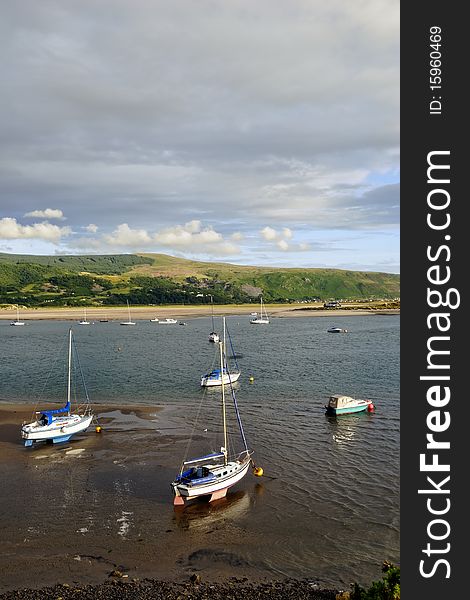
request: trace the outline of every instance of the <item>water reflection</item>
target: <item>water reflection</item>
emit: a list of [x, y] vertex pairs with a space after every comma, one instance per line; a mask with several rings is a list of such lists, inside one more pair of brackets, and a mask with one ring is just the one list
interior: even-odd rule
[[232, 493], [228, 493], [226, 497], [212, 502], [202, 499], [196, 500], [184, 507], [175, 507], [173, 521], [181, 529], [202, 531], [210, 528], [222, 521], [238, 519], [247, 514], [250, 507], [250, 495], [245, 491], [241, 490]]
[[366, 411], [354, 414], [339, 415], [341, 416], [325, 414], [325, 418], [328, 424], [328, 430], [334, 443], [340, 447], [345, 447], [350, 446], [358, 430], [362, 429], [364, 425], [368, 426], [373, 418], [372, 414]]

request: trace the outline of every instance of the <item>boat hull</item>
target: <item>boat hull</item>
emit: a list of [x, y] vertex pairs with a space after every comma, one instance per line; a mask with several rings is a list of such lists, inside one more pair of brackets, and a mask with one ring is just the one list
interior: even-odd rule
[[211, 501], [224, 497], [229, 489], [241, 480], [246, 474], [250, 466], [250, 459], [248, 456], [243, 462], [230, 462], [226, 465], [209, 466], [208, 468], [214, 473], [223, 472], [227, 472], [226, 476], [221, 476], [217, 481], [210, 481], [194, 485], [183, 483], [173, 482], [172, 485], [174, 493], [174, 505], [182, 505], [191, 500], [206, 496], [210, 496]]
[[356, 413], [360, 412], [367, 411], [370, 404], [369, 401], [368, 403], [352, 406], [341, 408], [334, 408], [327, 406], [325, 411], [329, 414], [334, 415], [339, 415]]
[[[201, 386], [205, 387], [222, 386], [222, 377], [215, 378], [205, 377], [201, 377]], [[226, 374], [223, 375], [223, 385], [227, 385], [231, 383], [235, 383], [239, 378], [241, 374], [239, 371], [234, 373]]]
[[34, 443], [39, 442], [47, 441], [51, 440], [55, 443], [61, 443], [69, 440], [71, 436], [84, 431], [89, 427], [94, 415], [71, 415], [68, 417], [60, 417], [54, 420], [50, 425], [44, 426], [38, 421], [24, 425], [21, 430], [21, 436], [25, 441], [25, 445], [30, 446]]
[[269, 324], [269, 319], [263, 319], [259, 318], [261, 319], [254, 319], [250, 320], [250, 324]]

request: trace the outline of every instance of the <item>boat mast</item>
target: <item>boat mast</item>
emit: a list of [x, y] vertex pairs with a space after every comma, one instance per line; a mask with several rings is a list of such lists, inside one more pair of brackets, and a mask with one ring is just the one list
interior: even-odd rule
[[70, 416], [70, 410], [71, 388], [71, 366], [72, 344], [72, 330], [70, 327], [69, 332], [69, 344], [68, 367], [68, 378], [67, 397], [67, 401], [69, 413], [68, 413]]
[[213, 297], [211, 294], [211, 305], [212, 327], [212, 332], [214, 332], [214, 321], [213, 304]]
[[223, 420], [224, 442], [224, 446], [223, 450], [224, 454], [224, 464], [227, 465], [227, 438], [226, 415], [225, 390], [224, 381], [224, 365], [225, 343], [225, 317], [223, 317], [223, 342], [219, 342], [220, 358], [221, 371], [222, 393], [222, 406]]

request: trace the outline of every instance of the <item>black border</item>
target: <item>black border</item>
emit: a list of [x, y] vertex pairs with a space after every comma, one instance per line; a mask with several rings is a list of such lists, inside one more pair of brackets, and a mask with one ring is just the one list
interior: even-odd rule
[[[468, 274], [464, 264], [470, 257], [470, 220], [466, 216], [466, 203], [470, 204], [465, 188], [465, 181], [468, 171], [466, 142], [468, 123], [465, 92], [468, 73], [463, 56], [470, 53], [467, 48], [469, 35], [462, 3], [431, 0], [427, 2], [401, 4], [401, 223], [401, 563], [402, 599], [443, 600], [466, 597], [466, 533], [468, 529], [467, 504], [464, 486], [468, 470], [465, 440], [470, 437], [466, 430], [467, 411], [466, 372], [470, 372], [470, 344], [466, 339], [466, 332], [470, 330], [464, 314]], [[451, 257], [448, 263], [451, 269], [450, 286], [458, 289], [461, 296], [460, 307], [449, 311], [452, 323], [450, 331], [451, 399], [448, 406], [451, 416], [451, 426], [445, 435], [452, 445], [447, 455], [451, 466], [450, 494], [451, 508], [446, 517], [451, 527], [449, 553], [435, 556], [445, 558], [450, 562], [450, 578], [445, 578], [446, 570], [442, 565], [431, 578], [421, 577], [418, 564], [425, 556], [422, 551], [428, 542], [427, 525], [433, 518], [426, 509], [426, 497], [417, 492], [426, 485], [426, 475], [419, 471], [419, 455], [426, 451], [426, 417], [430, 409], [425, 397], [429, 383], [418, 380], [426, 372], [428, 329], [426, 319], [430, 310], [427, 304], [427, 270], [430, 264], [426, 256], [427, 245], [440, 245], [444, 233], [431, 231], [426, 225], [428, 185], [426, 172], [428, 151], [450, 150], [450, 184], [447, 188], [451, 195], [451, 225], [447, 233], [451, 235]], [[442, 115], [430, 114], [428, 105], [432, 99], [429, 80], [430, 26], [442, 27], [442, 94]]]

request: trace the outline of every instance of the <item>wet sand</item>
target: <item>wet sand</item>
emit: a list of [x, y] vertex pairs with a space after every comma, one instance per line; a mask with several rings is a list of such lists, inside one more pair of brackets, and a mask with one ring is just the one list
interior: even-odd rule
[[[197, 572], [205, 585], [191, 587], [192, 598], [240, 596], [234, 587], [245, 586], [241, 594], [248, 599], [258, 597], [261, 589], [264, 598], [334, 598], [334, 595], [311, 595], [322, 587], [313, 578], [303, 584], [288, 582], [244, 561], [242, 552], [244, 541], [251, 534], [237, 523], [237, 516], [250, 508], [250, 496], [243, 490], [232, 492], [225, 498], [210, 504], [203, 502], [181, 509], [173, 507], [170, 483], [187, 438], [172, 422], [171, 409], [146, 406], [123, 407], [94, 405], [94, 411], [103, 430], [99, 434], [92, 429], [61, 445], [40, 444], [25, 449], [20, 438], [20, 423], [31, 420], [33, 410], [30, 405], [0, 403], [0, 501], [2, 552], [0, 556], [0, 598], [76, 598], [79, 586], [95, 585], [80, 592], [82, 598], [106, 597], [113, 598], [174, 598], [186, 596], [189, 579]], [[299, 585], [303, 595], [292, 595]], [[233, 577], [244, 578], [236, 584]], [[13, 591], [22, 588], [20, 595]], [[38, 588], [49, 588], [41, 593]]]
[[[380, 314], [400, 314], [399, 309], [374, 308], [372, 304], [369, 308], [356, 304], [352, 304], [340, 309], [322, 309], [322, 303], [305, 305], [306, 304], [276, 304], [267, 306], [268, 313], [271, 318], [293, 317], [319, 317], [360, 316]], [[182, 319], [211, 316], [211, 306], [203, 305], [186, 306], [176, 305], [174, 306], [139, 306], [131, 307], [131, 319], [136, 320], [142, 320], [173, 318]], [[84, 317], [83, 308], [76, 307], [72, 308], [51, 308], [21, 309], [20, 317], [21, 321], [36, 320], [67, 320], [78, 321]], [[103, 318], [118, 321], [128, 320], [128, 312], [127, 307], [87, 307], [87, 320], [92, 321], [97, 321]], [[255, 312], [260, 309], [256, 304], [251, 305], [219, 305], [214, 307], [214, 315], [245, 315], [248, 319], [251, 312]], [[0, 312], [0, 320], [16, 320], [16, 311], [3, 308]]]

